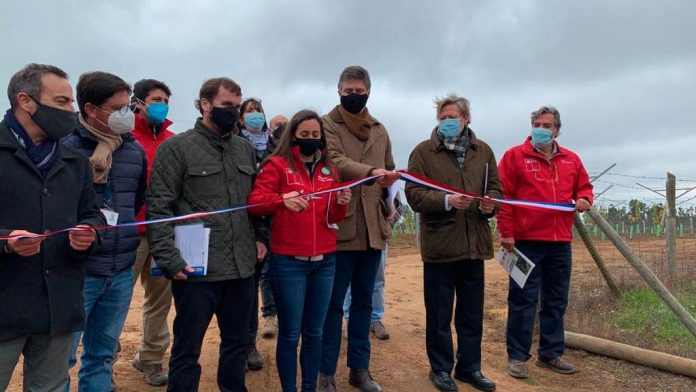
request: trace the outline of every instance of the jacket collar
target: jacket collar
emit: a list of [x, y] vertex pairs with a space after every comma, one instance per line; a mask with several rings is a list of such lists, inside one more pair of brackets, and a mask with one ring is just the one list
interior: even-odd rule
[[[527, 136], [522, 146], [522, 150], [524, 154], [535, 156], [540, 156], [546, 159], [543, 153], [537, 151], [532, 144], [531, 140], [531, 136]], [[557, 153], [552, 156], [552, 158], [567, 155], [567, 149], [562, 147], [554, 140], [555, 145], [557, 149]]]
[[137, 114], [136, 113], [135, 118], [134, 128], [132, 133], [145, 137], [152, 138], [154, 134], [156, 139], [160, 139], [169, 131], [169, 127], [173, 122], [166, 118], [162, 124], [161, 124], [159, 132], [155, 135], [152, 129], [152, 127], [144, 117]]
[[[438, 151], [442, 149], [445, 149], [443, 144], [439, 137], [437, 130], [437, 126], [431, 131], [430, 146], [430, 151]], [[469, 140], [469, 148], [477, 151], [481, 143], [477, 138], [474, 132], [471, 128], [467, 127], [466, 130], [468, 132]]]
[[[339, 111], [339, 106], [341, 105], [337, 105], [329, 112], [328, 116], [331, 120], [337, 123], [344, 124], [345, 124], [345, 121], [341, 115]], [[382, 124], [378, 121], [378, 120], [371, 115], [369, 115], [369, 120], [373, 126]]]
[[[36, 166], [29, 158], [24, 148], [19, 143], [10, 130], [4, 121], [0, 121], [0, 148], [5, 148], [13, 150], [16, 157], [27, 165], [41, 178], [41, 174]], [[46, 176], [45, 180], [49, 179], [57, 172], [65, 166], [64, 161], [79, 159], [81, 154], [66, 146], [59, 142], [57, 145], [57, 157]]]

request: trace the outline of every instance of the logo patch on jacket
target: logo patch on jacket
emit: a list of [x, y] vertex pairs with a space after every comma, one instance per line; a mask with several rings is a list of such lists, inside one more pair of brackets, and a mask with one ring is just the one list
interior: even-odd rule
[[525, 170], [528, 172], [536, 172], [541, 170], [540, 167], [539, 161], [535, 159], [525, 159]]
[[286, 168], [285, 170], [286, 174], [286, 178], [288, 185], [303, 185], [302, 179], [300, 175], [296, 173], [290, 168]]
[[319, 175], [318, 177], [317, 175], [317, 179], [322, 182], [332, 182], [333, 180], [334, 179], [330, 176]]

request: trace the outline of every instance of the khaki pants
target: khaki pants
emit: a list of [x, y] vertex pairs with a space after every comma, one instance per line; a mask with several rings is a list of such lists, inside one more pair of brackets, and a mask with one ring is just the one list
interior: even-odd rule
[[144, 290], [144, 299], [142, 313], [142, 336], [141, 345], [136, 356], [142, 364], [160, 364], [170, 342], [170, 335], [167, 320], [172, 300], [171, 281], [163, 277], [153, 277], [149, 274], [152, 258], [149, 252], [149, 247], [146, 235], [141, 237], [141, 241], [137, 253], [136, 262], [134, 266], [134, 278], [136, 283], [139, 276]]

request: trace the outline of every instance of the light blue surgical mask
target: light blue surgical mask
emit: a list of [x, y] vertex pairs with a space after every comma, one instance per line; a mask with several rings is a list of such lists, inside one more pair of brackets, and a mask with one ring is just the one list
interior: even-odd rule
[[543, 128], [533, 128], [531, 134], [532, 142], [535, 146], [539, 147], [543, 147], [548, 145], [552, 142], [553, 138], [553, 134], [551, 130]]
[[165, 120], [168, 113], [168, 105], [163, 102], [155, 102], [148, 105], [146, 112], [149, 119], [154, 123], [158, 124], [162, 124]]
[[252, 112], [244, 114], [244, 118], [247, 129], [254, 130], [260, 130], [265, 123], [265, 117], [263, 113], [259, 112]]
[[444, 119], [439, 122], [438, 128], [438, 132], [441, 136], [449, 138], [457, 136], [460, 133], [461, 129], [460, 123], [461, 119], [459, 118], [447, 118], [449, 119]]

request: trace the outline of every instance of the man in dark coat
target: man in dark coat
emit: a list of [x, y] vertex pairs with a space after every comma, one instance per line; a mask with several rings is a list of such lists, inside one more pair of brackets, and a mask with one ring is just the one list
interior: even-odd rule
[[76, 152], [61, 145], [58, 140], [75, 129], [76, 117], [74, 113], [72, 88], [65, 72], [54, 66], [30, 63], [11, 78], [8, 88], [8, 96], [11, 106], [0, 125], [0, 236], [13, 238], [0, 240], [0, 359], [0, 390], [6, 390], [20, 354], [24, 356], [24, 390], [63, 391], [68, 377], [68, 362], [72, 333], [83, 329], [84, 321], [82, 290], [86, 267], [85, 259], [92, 251], [97, 237], [94, 230], [70, 231], [46, 237], [15, 237], [81, 226], [100, 226], [106, 223], [97, 205], [92, 184], [92, 176], [88, 160]]

